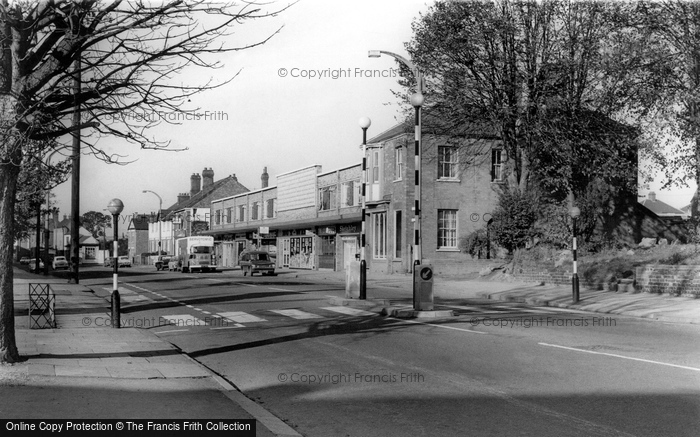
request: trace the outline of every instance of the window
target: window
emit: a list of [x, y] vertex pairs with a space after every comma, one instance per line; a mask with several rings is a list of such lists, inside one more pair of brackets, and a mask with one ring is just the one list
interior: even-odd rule
[[372, 243], [373, 257], [376, 259], [386, 259], [386, 213], [377, 213], [372, 215]]
[[373, 151], [372, 168], [372, 183], [378, 183], [379, 181], [379, 164], [380, 156], [379, 151]]
[[251, 209], [251, 220], [258, 220], [259, 218], [259, 209], [260, 203], [258, 202], [253, 202]]
[[239, 208], [238, 221], [242, 222], [246, 221], [246, 206], [244, 205], [240, 205]]
[[404, 151], [403, 147], [397, 147], [395, 150], [395, 180], [400, 180], [403, 178], [404, 166], [403, 159], [404, 161]]
[[503, 154], [501, 149], [493, 149], [492, 152], [491, 180], [492, 182], [497, 181], [503, 181]]
[[221, 220], [222, 212], [221, 210], [216, 210], [215, 217], [215, 224], [217, 225], [221, 224]]
[[275, 199], [268, 199], [266, 202], [266, 218], [272, 218], [274, 217], [275, 209]]
[[336, 208], [335, 190], [336, 186], [327, 186], [319, 189], [319, 210], [323, 211], [330, 210]]
[[226, 211], [226, 223], [232, 223], [232, 209], [230, 206]]
[[402, 211], [398, 209], [395, 213], [395, 218], [394, 231], [395, 233], [394, 240], [395, 258], [400, 259], [402, 255]]
[[456, 147], [448, 146], [438, 146], [438, 179], [457, 178], [457, 151]]
[[346, 207], [357, 206], [359, 203], [359, 196], [356, 194], [358, 193], [357, 186], [360, 185], [359, 181], [351, 181], [342, 183], [341, 188], [341, 207]]
[[453, 249], [457, 249], [457, 210], [438, 210], [438, 249], [444, 248]]

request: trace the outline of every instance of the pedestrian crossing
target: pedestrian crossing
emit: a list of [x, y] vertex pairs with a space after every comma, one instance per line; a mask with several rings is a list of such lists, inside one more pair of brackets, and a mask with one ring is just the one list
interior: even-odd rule
[[[207, 316], [197, 317], [190, 314], [172, 314], [159, 316], [160, 320], [164, 321], [163, 325], [169, 325], [188, 328], [189, 327], [207, 326], [213, 329], [223, 329], [229, 327], [237, 327], [241, 328], [245, 327], [249, 324], [254, 324], [271, 321], [262, 317], [260, 313], [270, 313], [270, 315], [282, 316], [283, 319], [303, 320], [322, 319], [326, 319], [333, 314], [327, 314], [323, 315], [295, 309], [277, 309], [275, 310], [259, 310], [256, 315], [241, 311], [233, 311], [214, 313], [208, 312], [212, 317]], [[378, 314], [346, 307], [324, 307], [319, 309], [338, 315], [349, 316], [375, 316]]]

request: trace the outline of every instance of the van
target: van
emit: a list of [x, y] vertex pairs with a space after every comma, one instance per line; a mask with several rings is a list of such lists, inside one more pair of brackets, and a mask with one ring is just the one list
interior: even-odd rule
[[256, 271], [264, 275], [274, 275], [275, 271], [275, 263], [268, 252], [257, 250], [253, 251], [243, 252], [240, 257], [239, 264], [244, 276], [250, 273], [251, 277]]

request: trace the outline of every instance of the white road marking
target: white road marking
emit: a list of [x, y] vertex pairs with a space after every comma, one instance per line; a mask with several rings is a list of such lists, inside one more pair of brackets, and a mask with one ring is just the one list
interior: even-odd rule
[[242, 328], [246, 326], [238, 323], [231, 326], [223, 327], [209, 328], [212, 330], [218, 330], [229, 329]]
[[278, 288], [268, 287], [270, 290], [282, 291], [289, 292], [293, 290], [291, 290]]
[[229, 282], [228, 280], [224, 280], [215, 278], [204, 278], [207, 280], [218, 282]]
[[211, 314], [211, 312], [202, 310], [202, 313], [209, 315]]
[[539, 345], [581, 352], [598, 355], [601, 355], [619, 358], [661, 365], [689, 370], [696, 371], [700, 372], [700, 368], [679, 365], [657, 361], [638, 358], [621, 355], [602, 352], [592, 351], [584, 349], [570, 347], [558, 345], [543, 343], [538, 343]]
[[192, 305], [186, 304], [188, 305], [184, 305], [188, 308], [189, 308], [193, 309], [194, 307]]
[[476, 331], [468, 329], [461, 328], [444, 325], [440, 325], [413, 320], [401, 319], [390, 317], [393, 319], [401, 322], [417, 324], [425, 325], [440, 328], [460, 331], [475, 334], [489, 334], [486, 332]]
[[366, 311], [353, 308], [344, 306], [337, 306], [335, 307], [322, 307], [322, 309], [343, 314], [347, 315], [360, 316], [376, 316], [376, 313]]
[[240, 283], [238, 284], [250, 287], [258, 287], [258, 285], [248, 284], [244, 283]]
[[244, 312], [236, 311], [230, 312], [218, 313], [219, 316], [223, 317], [232, 321], [240, 323], [261, 322], [266, 321], [266, 320]]
[[157, 334], [169, 333], [174, 332], [185, 332], [189, 330], [187, 329], [182, 329], [178, 330], [172, 330], [162, 331], [158, 331]]
[[504, 312], [500, 311], [490, 311], [481, 309], [477, 307], [466, 306], [454, 305], [439, 305], [442, 306], [450, 308], [463, 309], [464, 309], [477, 312], [481, 314], [501, 314]]
[[286, 309], [284, 310], [270, 310], [271, 312], [279, 314], [296, 319], [308, 319], [323, 318], [323, 316], [294, 309]]

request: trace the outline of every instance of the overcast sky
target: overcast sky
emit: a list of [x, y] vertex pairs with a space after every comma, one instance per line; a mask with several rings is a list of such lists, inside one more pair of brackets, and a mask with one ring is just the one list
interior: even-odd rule
[[[102, 211], [113, 197], [120, 198], [125, 204], [124, 214], [157, 211], [158, 198], [142, 190], [153, 190], [163, 198], [163, 209], [176, 202], [178, 193], [189, 192], [191, 175], [212, 167], [216, 180], [235, 173], [241, 183], [250, 189], [259, 188], [262, 169], [267, 166], [271, 185], [276, 183], [276, 175], [313, 164], [321, 164], [325, 172], [361, 162], [360, 145], [362, 137], [358, 120], [365, 115], [373, 120], [367, 136], [372, 137], [392, 127], [401, 118], [401, 105], [390, 91], [400, 89], [397, 83], [396, 64], [391, 57], [367, 58], [368, 49], [385, 50], [407, 55], [402, 44], [411, 38], [411, 22], [434, 2], [427, 0], [357, 0], [340, 2], [323, 0], [302, 0], [278, 17], [243, 24], [230, 40], [233, 44], [250, 42], [284, 26], [270, 41], [262, 46], [224, 56], [225, 70], [196, 72], [211, 75], [214, 80], [224, 80], [240, 69], [240, 74], [224, 87], [193, 98], [192, 104], [213, 115], [211, 120], [185, 121], [180, 125], [155, 128], [152, 134], [161, 140], [171, 140], [174, 148], [188, 148], [179, 152], [143, 150], [116, 140], [102, 140], [98, 145], [110, 152], [128, 156], [126, 160], [136, 161], [124, 166], [106, 164], [90, 156], [84, 156], [81, 162], [81, 214], [91, 210]], [[652, 185], [659, 199], [679, 208], [690, 202], [692, 190], [660, 191], [657, 185]], [[54, 189], [62, 215], [70, 212], [70, 181]], [[186, 84], [189, 76], [183, 75], [181, 80]]]

